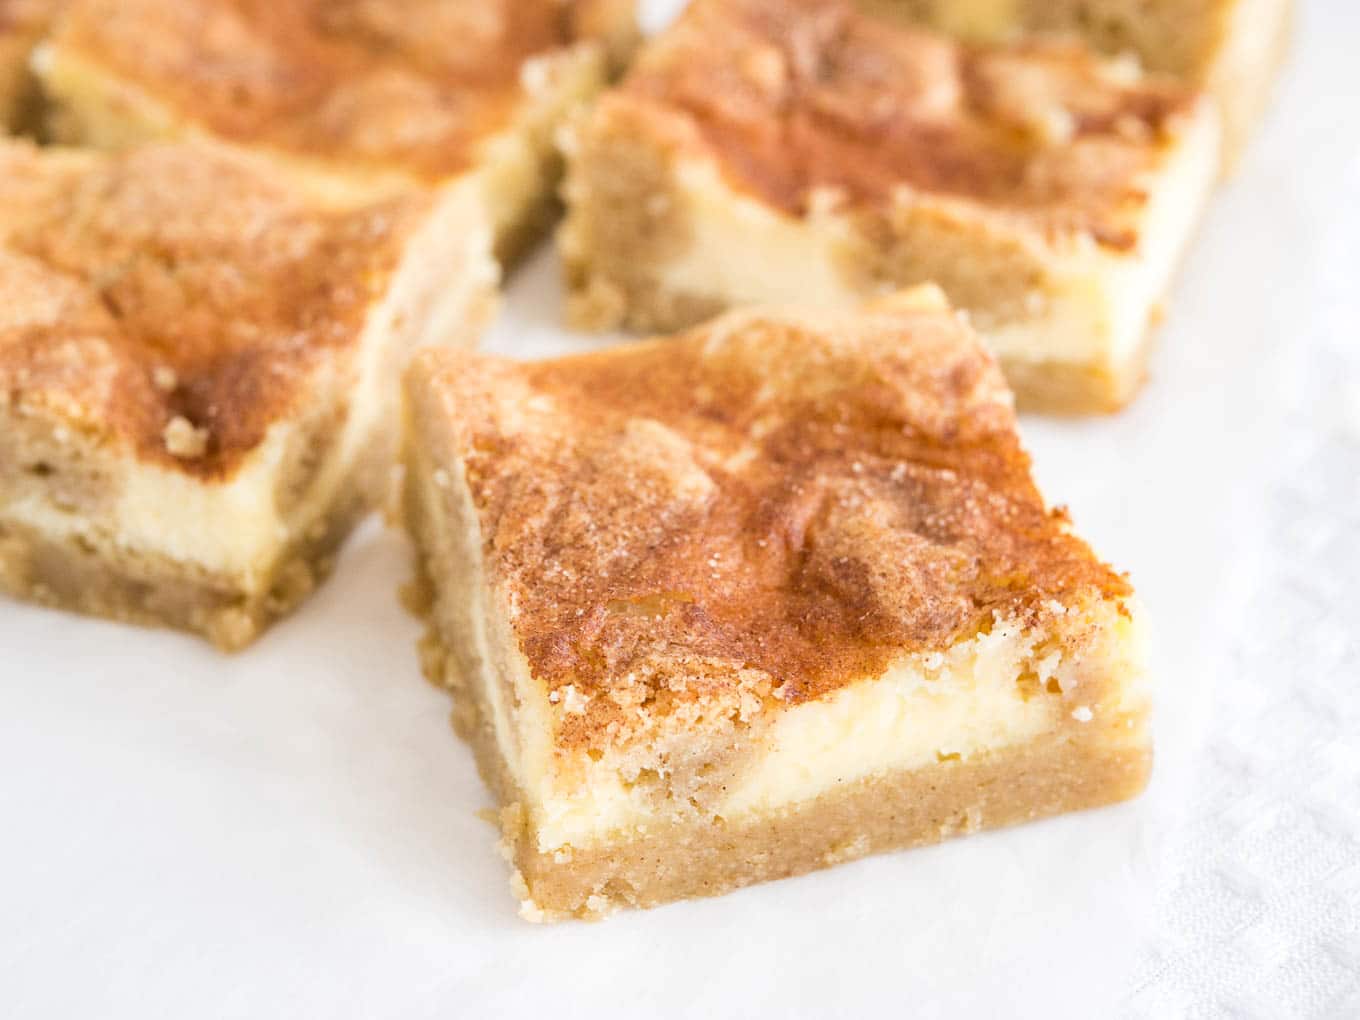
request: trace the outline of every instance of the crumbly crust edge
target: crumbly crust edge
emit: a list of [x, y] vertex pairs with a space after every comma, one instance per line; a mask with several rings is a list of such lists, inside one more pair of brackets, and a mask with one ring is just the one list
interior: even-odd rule
[[[804, 874], [878, 853], [930, 845], [954, 837], [1121, 802], [1137, 796], [1147, 784], [1153, 763], [1150, 745], [1137, 734], [1116, 742], [1083, 724], [1064, 726], [1025, 746], [958, 761], [875, 776], [846, 785], [779, 813], [728, 824], [665, 825], [627, 840], [588, 849], [538, 850], [521, 794], [504, 763], [479, 685], [460, 674], [457, 657], [444, 644], [432, 621], [420, 646], [426, 678], [453, 694], [455, 731], [471, 745], [478, 771], [500, 805], [494, 816], [500, 832], [499, 851], [512, 867], [510, 883], [524, 919], [535, 922], [602, 918], [621, 908], [649, 908], [669, 902], [720, 895], [751, 884]], [[418, 569], [415, 592], [428, 592], [429, 581]]]

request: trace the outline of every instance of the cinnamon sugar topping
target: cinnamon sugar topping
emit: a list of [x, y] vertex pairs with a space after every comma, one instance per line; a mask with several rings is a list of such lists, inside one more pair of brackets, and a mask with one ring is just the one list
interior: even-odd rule
[[361, 0], [74, 0], [56, 39], [60, 49], [87, 57], [188, 119], [231, 141], [270, 145], [292, 153], [370, 165], [398, 166], [420, 178], [439, 179], [471, 168], [480, 141], [503, 126], [521, 95], [521, 65], [536, 55], [560, 51], [591, 30], [600, 0], [410, 0], [404, 3]]
[[308, 206], [299, 196], [228, 157], [188, 145], [151, 146], [118, 156], [62, 150], [41, 150], [22, 142], [0, 143], [0, 398], [128, 443], [136, 455], [203, 476], [226, 476], [293, 406], [329, 353], [356, 343], [371, 304], [381, 295], [411, 229], [420, 221], [425, 199], [390, 203], [358, 212], [339, 213]]
[[772, 699], [793, 705], [881, 671], [902, 653], [943, 649], [988, 628], [997, 616], [1048, 619], [1079, 599], [1124, 599], [1130, 588], [1070, 533], [1064, 514], [1048, 510], [1029, 476], [1029, 459], [1018, 443], [1011, 401], [994, 361], [949, 311], [886, 307], [865, 316], [816, 318], [756, 312], [734, 313], [679, 338], [551, 362], [526, 365], [453, 352], [426, 352], [411, 374], [425, 409], [421, 429], [450, 429], [481, 524], [487, 573], [502, 595], [529, 666], [561, 706], [559, 741], [577, 745], [642, 736], [660, 720], [746, 719]]
[[1124, 250], [1136, 244], [1136, 215], [1145, 201], [1137, 179], [1156, 160], [1160, 141], [1198, 97], [1166, 78], [1128, 76], [1118, 64], [1097, 59], [1075, 45], [1033, 42], [1007, 47], [974, 47], [860, 13], [852, 0], [697, 0], [674, 26], [646, 51], [612, 102], [637, 103], [682, 125], [690, 142], [716, 158], [733, 184], [790, 213], [806, 213], [813, 194], [828, 190], [863, 204], [888, 204], [905, 193], [967, 198], [1032, 221], [1042, 228], [1088, 232], [1106, 246]]

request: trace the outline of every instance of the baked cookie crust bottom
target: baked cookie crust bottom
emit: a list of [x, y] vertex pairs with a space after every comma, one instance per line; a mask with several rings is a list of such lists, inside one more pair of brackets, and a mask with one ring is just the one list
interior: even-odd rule
[[159, 554], [98, 546], [82, 536], [58, 540], [30, 526], [0, 519], [0, 591], [36, 604], [144, 626], [169, 627], [202, 635], [224, 652], [238, 651], [252, 643], [271, 623], [289, 614], [330, 575], [337, 548], [383, 496], [391, 462], [390, 443], [383, 440], [362, 456], [324, 514], [287, 546], [273, 568], [269, 582], [253, 592], [244, 590], [232, 578], [214, 574]]
[[[1110, 734], [1087, 724], [1071, 724], [1026, 745], [959, 761], [943, 762], [923, 768], [893, 772], [846, 784], [803, 804], [736, 822], [656, 825], [646, 833], [598, 847], [541, 852], [536, 848], [520, 796], [499, 752], [488, 706], [432, 625], [422, 646], [426, 677], [454, 693], [454, 728], [472, 747], [481, 776], [502, 806], [498, 814], [502, 852], [513, 866], [512, 889], [521, 902], [521, 915], [532, 921], [600, 918], [622, 907], [647, 908], [674, 901], [720, 895], [751, 884], [799, 875], [886, 851], [925, 846], [954, 837], [1115, 803], [1135, 797], [1147, 784], [1153, 755], [1146, 745], [1113, 741]], [[416, 581], [416, 608], [427, 602], [428, 583]]]

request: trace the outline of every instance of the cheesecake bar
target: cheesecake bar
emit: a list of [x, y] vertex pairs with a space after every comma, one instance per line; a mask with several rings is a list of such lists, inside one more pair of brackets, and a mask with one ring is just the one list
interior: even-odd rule
[[302, 599], [326, 573], [334, 551], [355, 522], [385, 493], [394, 459], [400, 373], [415, 344], [465, 342], [493, 303], [495, 267], [445, 204], [419, 194], [356, 210], [327, 208], [223, 150], [167, 142], [116, 154], [37, 147], [11, 140], [0, 144], [0, 590], [47, 605], [139, 623], [169, 625], [202, 634], [224, 649], [238, 649]]
[[35, 85], [29, 71], [29, 62], [32, 51], [42, 36], [59, 0], [0, 0], [0, 134], [34, 127]]
[[1126, 403], [1142, 380], [1151, 323], [1216, 177], [1218, 124], [1211, 102], [1169, 80], [1143, 77], [1127, 65], [1104, 62], [1071, 45], [1040, 43], [978, 48], [860, 12], [847, 0], [696, 0], [677, 24], [645, 49], [622, 85], [605, 96], [569, 139], [568, 216], [559, 236], [570, 291], [567, 316], [579, 326], [671, 331], [747, 302], [802, 302], [843, 310], [905, 286], [936, 281], [988, 338], [1024, 408], [1062, 412], [1113, 410]]
[[538, 234], [550, 213], [560, 164], [552, 136], [568, 111], [592, 97], [626, 54], [635, 29], [630, 0], [102, 0], [73, 0], [35, 64], [56, 111], [51, 130], [63, 140], [108, 147], [154, 137], [189, 137], [239, 148], [337, 199], [367, 201], [410, 187], [473, 187], [481, 193], [500, 254], [509, 258]]
[[499, 817], [524, 917], [546, 920], [710, 895], [879, 852], [1122, 800], [1143, 788], [1150, 762], [1137, 623], [1129, 583], [1100, 562], [1035, 488], [1017, 434], [1011, 396], [993, 359], [935, 288], [921, 288], [857, 313], [740, 309], [677, 337], [536, 364], [443, 350], [420, 353], [408, 373], [404, 513], [418, 553], [417, 606], [429, 615], [425, 669], [455, 694], [455, 720], [501, 806]]
[[1136, 56], [1147, 69], [1173, 74], [1213, 94], [1221, 107], [1225, 123], [1225, 147], [1229, 164], [1240, 152], [1269, 98], [1272, 83], [1287, 47], [1294, 0], [861, 0], [862, 5], [875, 12], [901, 15], [976, 41], [1005, 41], [1026, 33], [1076, 36], [1107, 54]]

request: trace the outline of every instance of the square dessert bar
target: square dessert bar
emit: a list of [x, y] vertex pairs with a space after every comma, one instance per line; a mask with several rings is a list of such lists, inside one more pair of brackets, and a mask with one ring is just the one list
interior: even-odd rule
[[449, 351], [422, 352], [409, 370], [404, 514], [418, 551], [421, 603], [429, 614], [426, 671], [454, 690], [457, 722], [496, 797], [517, 893], [530, 920], [580, 915], [718, 893], [883, 851], [1121, 800], [1143, 788], [1150, 764], [1138, 636], [1128, 582], [1101, 563], [1035, 489], [1017, 434], [1011, 398], [995, 362], [935, 288], [926, 288], [861, 312], [735, 311], [683, 336], [548, 362], [522, 363]]
[[32, 127], [35, 87], [29, 69], [30, 55], [45, 30], [57, 4], [57, 0], [0, 0], [0, 133]]
[[569, 110], [596, 94], [635, 36], [632, 0], [174, 0], [73, 0], [35, 62], [49, 99], [57, 106], [51, 129], [63, 140], [112, 147], [151, 137], [189, 137], [239, 147], [334, 197], [365, 201], [414, 185], [478, 190], [500, 254], [508, 258], [539, 233], [550, 213], [560, 162], [552, 136]]
[[385, 492], [394, 455], [400, 370], [414, 345], [465, 340], [493, 303], [495, 266], [426, 195], [390, 201], [358, 211], [329, 209], [223, 151], [186, 144], [155, 145], [119, 155], [55, 149], [0, 142], [0, 590], [45, 604], [134, 622], [175, 626], [203, 634], [225, 649], [240, 648], [299, 601], [327, 571], [332, 553], [352, 526]]
[[875, 12], [903, 15], [972, 40], [1003, 41], [1027, 32], [1077, 36], [1106, 54], [1133, 54], [1150, 70], [1170, 73], [1215, 95], [1224, 116], [1228, 160], [1239, 154], [1268, 100], [1275, 74], [1286, 50], [1294, 0], [861, 0], [861, 5]]
[[646, 48], [621, 87], [605, 95], [573, 135], [566, 193], [570, 211], [559, 238], [571, 290], [568, 316], [585, 327], [683, 328], [725, 308], [749, 302], [800, 302], [846, 310], [877, 294], [925, 282], [938, 282], [988, 338], [1023, 406], [1052, 411], [1110, 410], [1125, 404], [1142, 380], [1150, 326], [1216, 177], [1218, 124], [1212, 103], [1174, 83], [1094, 58], [1078, 46], [1040, 43], [978, 48], [859, 12], [849, 0], [697, 0], [675, 26]]

